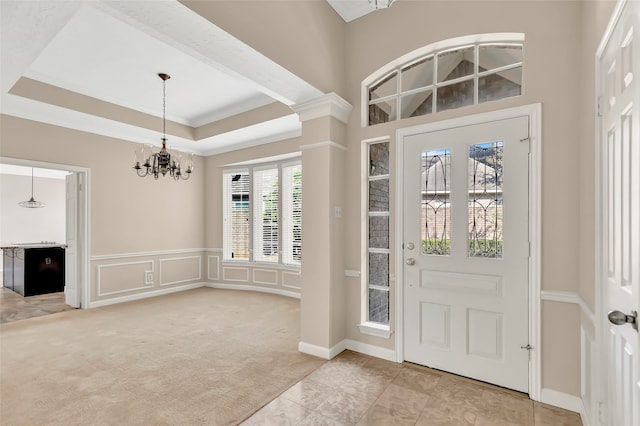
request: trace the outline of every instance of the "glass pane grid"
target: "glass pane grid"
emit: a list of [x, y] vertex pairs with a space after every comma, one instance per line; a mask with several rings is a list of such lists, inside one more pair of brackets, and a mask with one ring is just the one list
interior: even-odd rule
[[367, 213], [368, 217], [367, 236], [367, 302], [367, 317], [368, 321], [384, 324], [389, 324], [389, 297], [388, 293], [389, 279], [389, 142], [368, 144], [367, 156], [368, 160], [367, 184], [368, 190]]
[[[520, 43], [498, 42], [456, 47], [434, 52], [408, 65], [404, 65], [374, 85], [369, 88], [369, 125], [431, 114], [436, 112], [522, 95], [523, 45]], [[394, 84], [397, 88], [395, 92], [390, 92]]]

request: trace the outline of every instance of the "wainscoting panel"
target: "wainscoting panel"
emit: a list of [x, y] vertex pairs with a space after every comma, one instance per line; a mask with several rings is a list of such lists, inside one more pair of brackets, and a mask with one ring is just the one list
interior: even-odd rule
[[301, 289], [301, 274], [299, 269], [294, 266], [268, 262], [256, 262], [234, 259], [224, 259], [223, 255], [224, 251], [220, 248], [207, 248], [207, 286], [215, 288], [234, 289], [252, 291], [261, 291], [299, 298]]
[[214, 255], [209, 255], [207, 258], [208, 273], [207, 276], [208, 280], [212, 280], [216, 281], [220, 279], [220, 256]]
[[179, 257], [159, 260], [159, 285], [164, 286], [181, 283], [200, 281], [202, 278], [201, 274], [202, 268], [202, 256], [188, 256], [186, 257]]
[[300, 291], [301, 289], [301, 275], [299, 271], [290, 271], [282, 270], [282, 286], [287, 288], [294, 289]]
[[102, 306], [189, 289], [204, 285], [203, 280], [203, 258], [205, 254], [205, 249], [186, 249], [101, 255], [92, 256], [90, 260], [92, 273], [90, 286], [89, 303], [90, 307]]
[[233, 267], [223, 266], [223, 280], [231, 282], [249, 282], [249, 268], [245, 267]]
[[97, 295], [100, 297], [153, 288], [153, 282], [147, 282], [145, 276], [147, 271], [154, 272], [154, 263], [151, 259], [146, 261], [141, 261], [125, 262], [101, 265], [97, 265]]
[[582, 411], [583, 415], [587, 417], [586, 422], [583, 417], [583, 424], [593, 424], [592, 420], [594, 413], [594, 407], [598, 405], [594, 401], [594, 395], [592, 387], [594, 372], [594, 339], [582, 324], [580, 328], [581, 336], [581, 395], [583, 407]]
[[274, 270], [260, 269], [253, 269], [253, 282], [257, 284], [274, 285], [278, 285], [278, 271]]

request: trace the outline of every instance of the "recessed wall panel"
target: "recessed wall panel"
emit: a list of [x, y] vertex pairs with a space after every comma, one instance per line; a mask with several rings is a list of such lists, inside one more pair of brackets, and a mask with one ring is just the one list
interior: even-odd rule
[[253, 282], [257, 284], [277, 285], [278, 279], [278, 272], [275, 270], [257, 269], [253, 269]]
[[159, 261], [160, 277], [160, 284], [161, 286], [201, 280], [201, 256], [188, 256], [184, 257], [167, 259], [162, 259]]
[[208, 280], [220, 280], [220, 256], [208, 256], [207, 260], [208, 264]]
[[248, 268], [242, 267], [223, 267], [223, 281], [240, 282], [248, 282], [249, 278], [249, 272]]
[[138, 290], [148, 289], [153, 287], [153, 283], [145, 284], [145, 271], [154, 271], [154, 262], [150, 260], [148, 261], [125, 262], [113, 264], [97, 265], [97, 289], [98, 296], [104, 296], [123, 293]]
[[297, 290], [301, 290], [301, 277], [300, 272], [282, 271], [282, 286], [284, 287], [291, 288]]

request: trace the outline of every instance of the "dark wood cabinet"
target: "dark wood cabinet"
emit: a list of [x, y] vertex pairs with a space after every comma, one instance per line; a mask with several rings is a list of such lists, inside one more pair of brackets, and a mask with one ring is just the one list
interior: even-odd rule
[[61, 247], [32, 247], [28, 248], [16, 247], [3, 247], [3, 278], [4, 286], [24, 296], [29, 296], [63, 291], [65, 278], [65, 249]]

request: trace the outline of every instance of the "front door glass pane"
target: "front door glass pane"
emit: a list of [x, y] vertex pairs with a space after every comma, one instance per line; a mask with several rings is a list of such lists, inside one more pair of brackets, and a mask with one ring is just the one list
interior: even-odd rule
[[442, 150], [422, 152], [421, 180], [422, 178], [421, 193], [422, 247], [421, 253], [425, 255], [450, 255], [450, 229], [451, 223], [450, 210], [451, 206], [450, 195], [450, 181], [451, 149], [442, 149]]
[[468, 252], [470, 257], [503, 258], [503, 195], [502, 191], [503, 183], [503, 141], [469, 145], [468, 174], [468, 213], [469, 243]]

